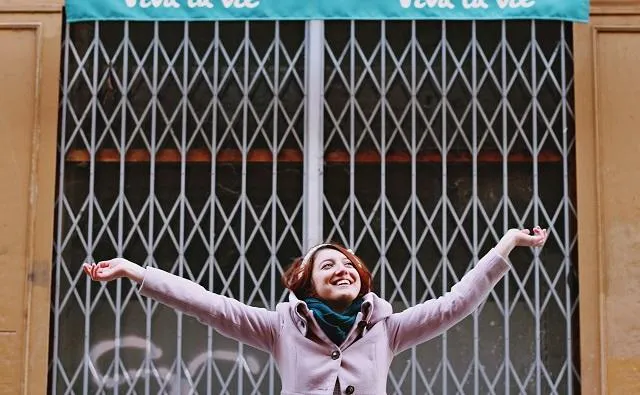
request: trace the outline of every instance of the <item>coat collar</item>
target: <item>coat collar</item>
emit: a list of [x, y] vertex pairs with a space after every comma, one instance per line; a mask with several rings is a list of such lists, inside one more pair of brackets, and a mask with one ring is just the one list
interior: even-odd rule
[[[358, 325], [363, 327], [367, 330], [380, 321], [385, 319], [390, 316], [393, 312], [391, 304], [385, 300], [379, 297], [374, 292], [369, 292], [363, 296], [363, 303], [361, 309], [360, 319], [357, 322]], [[293, 292], [289, 292], [289, 302], [291, 309], [292, 317], [299, 330], [306, 336], [307, 331], [312, 314], [304, 301], [297, 298]]]

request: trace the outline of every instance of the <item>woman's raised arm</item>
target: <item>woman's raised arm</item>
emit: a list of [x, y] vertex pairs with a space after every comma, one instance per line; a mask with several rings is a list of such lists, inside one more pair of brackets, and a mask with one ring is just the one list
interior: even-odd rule
[[475, 267], [467, 273], [444, 295], [436, 299], [432, 299], [393, 315], [387, 320], [391, 348], [394, 352], [398, 353], [408, 348], [428, 340], [442, 333], [463, 319], [475, 310], [485, 299], [491, 290], [508, 270], [510, 266], [506, 259], [513, 248], [520, 246], [535, 247], [542, 247], [547, 237], [547, 231], [536, 226], [532, 234], [527, 230], [509, 230], [491, 251], [481, 258]]
[[277, 312], [246, 305], [236, 300], [207, 291], [200, 285], [184, 278], [168, 273], [159, 269], [149, 267], [145, 268], [123, 258], [116, 258], [94, 264], [84, 264], [83, 269], [94, 281], [109, 281], [119, 278], [128, 278], [140, 284], [140, 293], [185, 314], [192, 316], [226, 336], [265, 351], [271, 352], [279, 332], [280, 324]]

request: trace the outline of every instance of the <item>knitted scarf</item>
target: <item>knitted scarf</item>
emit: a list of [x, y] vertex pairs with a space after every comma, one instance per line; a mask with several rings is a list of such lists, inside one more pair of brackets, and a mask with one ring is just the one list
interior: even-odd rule
[[340, 313], [336, 312], [320, 299], [309, 297], [304, 299], [304, 301], [313, 313], [319, 325], [324, 332], [336, 345], [340, 345], [345, 341], [347, 336], [355, 321], [358, 312], [360, 312], [363, 301], [361, 298], [356, 299], [344, 312]]

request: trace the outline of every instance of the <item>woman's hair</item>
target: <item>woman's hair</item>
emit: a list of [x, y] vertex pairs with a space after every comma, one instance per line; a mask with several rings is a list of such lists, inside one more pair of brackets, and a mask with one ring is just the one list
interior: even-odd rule
[[360, 276], [361, 288], [358, 296], [362, 296], [367, 293], [372, 291], [372, 275], [360, 258], [356, 256], [353, 252], [338, 244], [332, 243], [321, 244], [311, 248], [307, 254], [303, 257], [296, 258], [282, 275], [282, 282], [285, 288], [289, 289], [300, 299], [314, 295], [313, 285], [311, 280], [312, 278], [313, 265], [315, 257], [320, 250], [327, 248], [335, 249], [345, 255], [354, 266]]

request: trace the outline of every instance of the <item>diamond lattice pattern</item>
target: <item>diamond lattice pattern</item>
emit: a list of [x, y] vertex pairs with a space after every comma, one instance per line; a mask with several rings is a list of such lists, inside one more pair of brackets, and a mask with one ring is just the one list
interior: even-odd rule
[[[574, 145], [571, 25], [552, 22], [336, 22], [324, 22], [324, 47], [310, 47], [313, 26], [304, 22], [145, 23], [109, 22], [66, 25], [63, 52], [52, 310], [50, 392], [56, 394], [81, 393], [173, 394], [182, 393], [276, 393], [281, 389], [277, 372], [268, 355], [224, 338], [191, 319], [139, 295], [130, 280], [92, 284], [81, 272], [81, 263], [119, 256], [181, 275], [217, 292], [256, 306], [272, 308], [287, 297], [279, 279], [282, 270], [303, 251], [305, 207], [322, 207], [322, 236], [356, 249], [374, 271], [376, 290], [399, 310], [441, 294], [470, 269], [507, 229], [539, 223], [552, 229], [550, 240], [542, 252], [518, 251], [511, 256], [515, 267], [477, 312], [442, 336], [399, 356], [392, 365], [388, 393], [479, 394], [527, 393], [568, 394], [577, 390], [577, 283], [575, 279], [576, 217], [573, 179]], [[305, 193], [304, 155], [324, 156], [321, 197]], [[307, 145], [307, 106], [322, 105], [323, 146]], [[324, 75], [308, 75], [310, 58], [324, 59]], [[309, 91], [309, 78], [321, 79], [320, 92]]]
[[447, 291], [510, 227], [525, 227], [535, 223], [551, 228], [550, 240], [542, 253], [520, 249], [511, 256], [516, 269], [494, 289], [486, 303], [472, 316], [438, 338], [396, 358], [388, 384], [389, 393], [477, 394], [530, 393], [573, 393], [579, 379], [575, 366], [576, 283], [573, 268], [576, 240], [572, 172], [574, 153], [570, 27], [560, 23], [508, 22], [332, 22], [326, 25], [324, 104], [324, 147], [325, 153], [324, 234], [327, 239], [338, 241], [356, 250], [374, 270], [377, 290], [399, 310], [438, 296]]

